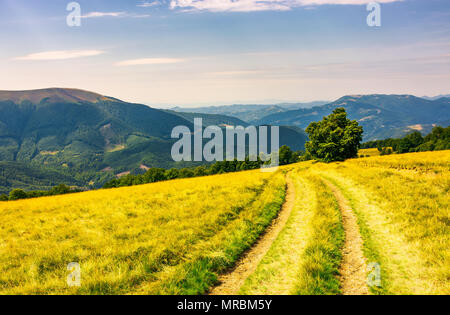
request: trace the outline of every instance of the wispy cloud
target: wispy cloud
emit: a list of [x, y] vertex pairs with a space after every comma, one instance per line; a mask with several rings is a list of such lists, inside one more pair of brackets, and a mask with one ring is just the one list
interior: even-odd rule
[[146, 1], [142, 2], [143, 3], [136, 5], [139, 7], [144, 7], [144, 8], [157, 6], [161, 4], [161, 2], [157, 1], [147, 2], [149, 1]]
[[142, 59], [137, 59], [127, 60], [116, 63], [116, 66], [127, 66], [146, 65], [154, 65], [167, 64], [171, 64], [180, 63], [185, 61], [184, 59], [170, 58], [140, 58]]
[[126, 16], [126, 12], [91, 12], [82, 16], [82, 18], [93, 18], [110, 17], [122, 17]]
[[[242, 12], [265, 11], [287, 11], [297, 7], [304, 7], [324, 5], [360, 5], [367, 4], [375, 0], [171, 0], [170, 7], [172, 9], [180, 8], [184, 10], [191, 10], [217, 12]], [[387, 3], [403, 1], [405, 0], [377, 0], [378, 3]]]
[[87, 19], [90, 18], [102, 18], [106, 17], [119, 18], [146, 18], [151, 16], [147, 14], [139, 14], [124, 12], [90, 12], [80, 17]]
[[59, 51], [51, 51], [35, 53], [24, 56], [14, 58], [14, 60], [37, 61], [62, 60], [73, 59], [78, 58], [95, 56], [100, 55], [106, 52], [99, 50], [61, 50]]

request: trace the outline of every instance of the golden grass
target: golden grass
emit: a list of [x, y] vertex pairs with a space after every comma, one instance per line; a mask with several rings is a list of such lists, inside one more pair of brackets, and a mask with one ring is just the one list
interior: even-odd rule
[[369, 157], [376, 156], [380, 156], [380, 151], [376, 148], [373, 148], [369, 149], [360, 149], [358, 153], [359, 156], [371, 156]]
[[[255, 273], [248, 278], [241, 290], [242, 294], [339, 294], [339, 285], [330, 275], [336, 274], [336, 266], [339, 262], [339, 243], [329, 241], [340, 237], [339, 218], [336, 222], [335, 201], [328, 188], [324, 186], [321, 179], [329, 180], [339, 187], [349, 201], [357, 217], [364, 243], [364, 253], [369, 263], [379, 263], [381, 267], [381, 287], [371, 287], [372, 294], [450, 294], [450, 288], [450, 218], [450, 172], [450, 151], [372, 157], [329, 164], [306, 162], [291, 167], [291, 177], [295, 179], [297, 192], [295, 208], [286, 226], [259, 265]], [[335, 235], [330, 237], [334, 226]]]
[[[338, 206], [333, 194], [323, 180], [329, 180], [338, 187], [349, 201], [357, 217], [364, 243], [364, 254], [369, 261], [381, 264], [382, 288], [371, 288], [374, 294], [450, 294], [450, 212], [450, 151], [372, 157], [329, 164], [306, 162], [286, 167], [275, 173], [254, 171], [174, 181], [102, 191], [0, 203], [0, 294], [203, 294], [217, 282], [217, 276], [232, 267], [243, 252], [252, 245], [277, 214], [284, 200], [285, 188], [284, 173], [289, 171], [296, 188], [296, 204], [287, 223], [254, 273], [246, 281], [241, 289], [242, 294], [340, 294], [340, 285], [338, 275], [343, 239], [343, 230]], [[83, 284], [78, 288], [69, 288], [66, 283], [69, 262], [80, 262]]]
[[405, 294], [450, 294], [450, 253], [448, 249], [450, 244], [449, 212], [450, 206], [449, 190], [450, 186], [450, 151], [443, 151], [390, 156], [353, 160], [327, 165], [315, 163], [313, 170], [319, 174], [334, 181], [346, 194], [359, 218], [361, 230], [365, 243], [365, 255], [372, 262], [381, 263], [383, 288], [373, 290], [374, 293]]
[[[285, 184], [284, 175], [280, 172], [274, 174], [253, 171], [239, 173], [173, 181], [118, 189], [96, 191], [77, 194], [1, 203], [0, 210], [0, 294], [110, 294], [139, 293], [168, 294], [202, 293], [216, 281], [216, 274], [231, 266], [241, 253], [252, 244], [277, 213], [283, 201]], [[77, 261], [81, 266], [82, 285], [78, 288], [68, 288], [66, 280], [68, 274], [67, 264]]]

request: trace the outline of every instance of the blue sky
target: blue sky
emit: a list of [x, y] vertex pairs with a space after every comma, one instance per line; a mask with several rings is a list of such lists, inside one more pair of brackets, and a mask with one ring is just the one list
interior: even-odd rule
[[66, 21], [68, 1], [56, 0], [37, 1], [21, 0], [0, 0], [0, 38], [2, 45], [0, 52], [0, 90], [15, 90], [53, 87], [69, 87], [86, 89], [130, 101], [163, 106], [180, 105], [189, 106], [240, 103], [262, 103], [284, 101], [332, 100], [347, 94], [389, 93], [423, 95], [450, 94], [450, 0], [380, 0], [382, 21], [381, 27], [368, 27], [367, 22], [366, 0], [160, 0], [156, 1], [80, 0], [82, 23], [80, 27], [68, 27]]

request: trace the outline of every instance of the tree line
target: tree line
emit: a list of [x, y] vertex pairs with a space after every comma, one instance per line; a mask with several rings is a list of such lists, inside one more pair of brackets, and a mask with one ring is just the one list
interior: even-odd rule
[[[245, 161], [219, 161], [209, 166], [199, 166], [195, 168], [187, 168], [177, 169], [173, 168], [168, 170], [161, 168], [152, 168], [143, 174], [134, 175], [130, 174], [123, 177], [114, 179], [104, 184], [103, 189], [132, 186], [184, 178], [190, 178], [250, 170], [258, 169], [265, 165], [270, 165], [271, 160], [264, 162], [259, 156], [255, 159], [247, 157]], [[68, 185], [61, 184], [48, 191], [31, 191], [27, 192], [22, 189], [15, 189], [10, 192], [9, 196], [5, 194], [0, 195], [0, 201], [13, 201], [23, 199], [36, 198], [40, 197], [60, 195], [72, 193], [81, 192], [82, 190], [69, 187]], [[300, 151], [296, 152], [292, 151], [290, 147], [286, 146], [282, 146], [278, 152], [279, 164], [284, 165], [295, 163], [301, 160], [300, 156], [304, 153]]]
[[0, 195], [0, 201], [13, 201], [23, 199], [37, 198], [40, 197], [60, 195], [72, 193], [82, 192], [83, 190], [76, 188], [72, 188], [64, 184], [61, 184], [48, 191], [31, 191], [27, 192], [22, 189], [15, 189], [10, 192], [9, 196], [5, 194]]
[[[271, 160], [265, 162], [259, 157], [252, 159], [248, 157], [243, 161], [234, 160], [232, 161], [219, 161], [209, 166], [199, 166], [195, 168], [187, 168], [177, 169], [173, 168], [168, 170], [160, 168], [152, 168], [142, 175], [134, 175], [130, 174], [123, 177], [114, 179], [106, 183], [103, 188], [115, 188], [152, 183], [169, 180], [207, 176], [221, 174], [258, 169], [265, 165], [271, 165]], [[280, 148], [278, 153], [279, 163], [281, 165], [285, 165], [295, 163], [300, 161], [300, 156], [304, 153], [300, 151], [296, 152], [291, 150], [291, 148], [285, 145]]]
[[377, 148], [383, 154], [387, 154], [395, 152], [400, 154], [404, 153], [421, 152], [429, 151], [450, 150], [450, 127], [444, 128], [440, 126], [435, 126], [431, 133], [423, 137], [421, 133], [417, 131], [411, 133], [402, 138], [393, 139], [391, 138], [383, 140], [372, 141], [365, 143], [360, 147], [364, 149]]

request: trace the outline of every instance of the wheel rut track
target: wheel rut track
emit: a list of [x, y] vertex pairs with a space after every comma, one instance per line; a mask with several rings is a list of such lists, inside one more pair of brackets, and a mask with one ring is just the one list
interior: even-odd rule
[[245, 281], [251, 274], [255, 272], [259, 264], [271, 247], [272, 244], [276, 239], [286, 224], [291, 214], [295, 201], [295, 189], [293, 181], [288, 175], [286, 178], [286, 196], [285, 201], [277, 217], [261, 236], [254, 246], [246, 252], [236, 265], [234, 269], [220, 277], [219, 282], [220, 284], [211, 290], [210, 295], [237, 295]]
[[345, 233], [345, 240], [344, 247], [342, 251], [343, 255], [340, 271], [340, 278], [342, 294], [345, 295], [369, 295], [369, 290], [367, 286], [367, 267], [366, 260], [363, 254], [363, 241], [359, 229], [357, 218], [350, 204], [338, 187], [327, 180], [324, 179], [324, 183], [328, 186], [333, 193], [338, 203], [342, 216], [342, 220]]

